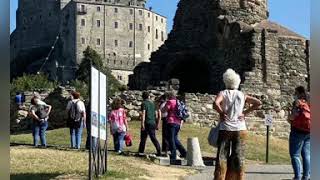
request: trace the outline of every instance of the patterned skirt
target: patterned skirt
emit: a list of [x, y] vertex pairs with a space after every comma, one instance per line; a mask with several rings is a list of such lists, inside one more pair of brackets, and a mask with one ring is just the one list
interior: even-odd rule
[[247, 136], [247, 131], [230, 131], [220, 130], [218, 140], [218, 150], [217, 154], [216, 165], [214, 175], [214, 180], [244, 180], [245, 168], [245, 143]]

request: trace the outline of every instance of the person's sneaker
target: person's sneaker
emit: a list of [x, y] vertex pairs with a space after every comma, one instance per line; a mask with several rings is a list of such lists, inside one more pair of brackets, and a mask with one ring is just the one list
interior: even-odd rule
[[140, 157], [144, 157], [146, 155], [144, 153], [140, 153], [139, 151], [138, 156]]

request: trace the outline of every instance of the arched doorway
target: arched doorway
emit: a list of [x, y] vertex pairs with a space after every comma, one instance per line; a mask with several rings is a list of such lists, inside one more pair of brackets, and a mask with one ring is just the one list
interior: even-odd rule
[[168, 67], [169, 71], [168, 73], [169, 79], [172, 78], [176, 78], [180, 80], [180, 92], [197, 93], [209, 93], [211, 92], [210, 85], [210, 74], [211, 76], [210, 69], [211, 67], [209, 62], [205, 59], [201, 59], [194, 56], [190, 56], [186, 55], [182, 57], [184, 58], [180, 58], [174, 62], [169, 64]]

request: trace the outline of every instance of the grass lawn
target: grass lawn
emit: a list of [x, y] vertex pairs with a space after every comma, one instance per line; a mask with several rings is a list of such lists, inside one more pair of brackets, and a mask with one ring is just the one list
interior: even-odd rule
[[[86, 151], [67, 151], [51, 149], [35, 149], [31, 147], [19, 146], [15, 147], [11, 147], [11, 179], [25, 179], [29, 178], [36, 179], [47, 179], [70, 175], [74, 178], [75, 174], [79, 176], [78, 178], [87, 176], [87, 160], [88, 156]], [[108, 179], [123, 179], [127, 178], [134, 179], [143, 179], [154, 176], [160, 168], [169, 168], [167, 169], [161, 169], [168, 172], [173, 170], [172, 174], [176, 174], [175, 178], [190, 173], [190, 171], [160, 166], [139, 159], [134, 157], [117, 156], [111, 152], [108, 158], [109, 168], [109, 173], [104, 177]], [[184, 124], [180, 134], [180, 138], [182, 142], [186, 147], [188, 137], [198, 137], [200, 142], [201, 149], [204, 156], [215, 156], [217, 150], [208, 145], [207, 140], [207, 136], [210, 129], [205, 127], [199, 127], [189, 124]], [[246, 156], [250, 163], [263, 163], [265, 160], [265, 137], [254, 135], [250, 133], [248, 138]], [[270, 149], [269, 162], [273, 164], [290, 164], [290, 159], [288, 153], [288, 141], [282, 139], [270, 138]], [[47, 141], [48, 145], [55, 145], [69, 147], [69, 130], [65, 128], [53, 130], [47, 132]], [[132, 121], [129, 124], [129, 130], [133, 137], [133, 146], [125, 149], [126, 151], [137, 152], [140, 138], [140, 122]], [[30, 134], [11, 135], [11, 143], [32, 144], [32, 135]], [[155, 153], [154, 147], [149, 139], [146, 145], [146, 153]], [[108, 146], [111, 151], [113, 149], [112, 136], [108, 137]], [[161, 145], [161, 130], [158, 130], [157, 135]], [[84, 147], [86, 136], [83, 136], [83, 145]], [[166, 179], [173, 178], [171, 176]], [[85, 130], [83, 135], [86, 135]], [[151, 168], [155, 170], [150, 171]]]

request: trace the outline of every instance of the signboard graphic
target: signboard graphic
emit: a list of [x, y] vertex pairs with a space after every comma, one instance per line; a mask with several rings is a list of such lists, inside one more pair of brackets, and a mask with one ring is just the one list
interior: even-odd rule
[[106, 105], [107, 107], [106, 100], [107, 100], [106, 93], [107, 89], [106, 88], [106, 75], [100, 72], [99, 74], [100, 76], [100, 86], [99, 90], [100, 96], [99, 94], [100, 102], [99, 100], [100, 108], [100, 126], [99, 124], [100, 130], [100, 139], [102, 140], [106, 140], [107, 132], [107, 122]]
[[265, 125], [268, 126], [272, 126], [273, 122], [273, 118], [272, 115], [267, 114], [266, 116], [265, 114]]
[[99, 71], [93, 67], [91, 67], [91, 136], [94, 137], [98, 138], [98, 126], [99, 106]]

